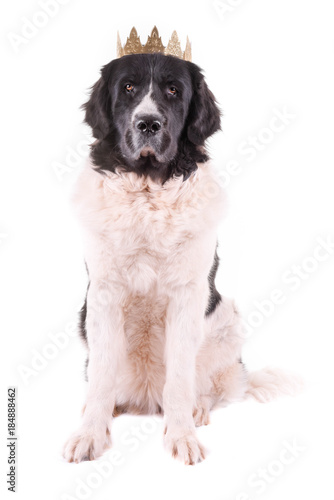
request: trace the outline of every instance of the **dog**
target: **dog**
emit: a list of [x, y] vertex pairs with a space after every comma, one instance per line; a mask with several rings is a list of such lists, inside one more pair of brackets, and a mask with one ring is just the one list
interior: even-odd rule
[[112, 419], [121, 413], [160, 414], [164, 417], [164, 444], [171, 454], [187, 464], [194, 464], [205, 458], [205, 450], [196, 436], [195, 427], [208, 424], [210, 410], [251, 397], [265, 402], [292, 384], [282, 373], [266, 369], [249, 375], [241, 359], [241, 350], [245, 337], [244, 327], [234, 302], [220, 294], [214, 285], [219, 262], [217, 251], [217, 228], [225, 210], [225, 201], [222, 189], [205, 147], [206, 140], [221, 128], [221, 112], [200, 68], [195, 63], [157, 53], [126, 55], [105, 65], [85, 107], [85, 122], [91, 127], [95, 139], [88, 162], [78, 178], [73, 197], [75, 209], [83, 227], [86, 263], [89, 279], [86, 301], [81, 311], [80, 333], [88, 349], [87, 371], [88, 389], [81, 427], [69, 438], [64, 448], [64, 457], [68, 462], [97, 459], [110, 445]]

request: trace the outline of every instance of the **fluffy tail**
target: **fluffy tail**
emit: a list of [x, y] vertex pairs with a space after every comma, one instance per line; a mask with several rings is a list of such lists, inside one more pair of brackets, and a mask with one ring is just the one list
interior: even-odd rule
[[301, 377], [295, 374], [276, 368], [267, 368], [248, 374], [248, 388], [246, 392], [246, 398], [253, 398], [262, 403], [269, 402], [283, 395], [287, 395], [294, 396], [298, 394], [303, 390], [305, 383]]

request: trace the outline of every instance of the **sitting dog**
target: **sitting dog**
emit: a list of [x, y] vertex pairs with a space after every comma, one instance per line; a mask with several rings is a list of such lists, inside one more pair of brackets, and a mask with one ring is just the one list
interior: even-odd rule
[[109, 445], [113, 417], [121, 413], [164, 414], [164, 442], [169, 451], [187, 464], [194, 464], [204, 458], [205, 453], [196, 436], [195, 427], [208, 424], [210, 410], [252, 396], [262, 401], [275, 395], [283, 378], [274, 372], [264, 370], [250, 375], [241, 361], [241, 349], [245, 335], [239, 315], [233, 301], [221, 296], [214, 286], [218, 266], [216, 229], [224, 212], [224, 196], [205, 149], [205, 141], [220, 129], [220, 111], [199, 67], [191, 62], [160, 53], [123, 55], [104, 66], [85, 107], [85, 121], [91, 126], [95, 139], [89, 161], [78, 178], [74, 195], [75, 208], [83, 226], [85, 241], [85, 257], [89, 278], [86, 302], [81, 312], [81, 333], [89, 352], [87, 363], [88, 393], [80, 429], [70, 437], [64, 448], [64, 456], [69, 462], [96, 459]]

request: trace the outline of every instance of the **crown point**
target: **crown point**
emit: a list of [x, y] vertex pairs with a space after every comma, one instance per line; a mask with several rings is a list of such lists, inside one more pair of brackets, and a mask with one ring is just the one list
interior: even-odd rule
[[140, 38], [137, 33], [137, 31], [135, 27], [133, 27], [130, 33], [130, 35], [127, 39], [127, 41], [123, 49], [123, 55], [133, 54], [142, 52], [142, 45], [140, 39]]
[[180, 42], [176, 31], [174, 30], [172, 34], [171, 38], [166, 48], [165, 53], [167, 55], [171, 55], [182, 59], [183, 54], [182, 51]]
[[164, 53], [165, 49], [160, 36], [158, 30], [156, 26], [152, 29], [151, 35], [148, 38], [147, 42], [143, 48], [143, 53]]
[[117, 33], [117, 57], [119, 58], [123, 56], [124, 54], [124, 52], [121, 41], [119, 31]]
[[187, 61], [191, 61], [192, 59], [192, 53], [191, 44], [189, 40], [189, 39], [188, 35], [187, 38], [185, 50], [183, 55], [183, 59]]
[[151, 37], [159, 38], [159, 34], [158, 30], [156, 26], [154, 26], [151, 33]]

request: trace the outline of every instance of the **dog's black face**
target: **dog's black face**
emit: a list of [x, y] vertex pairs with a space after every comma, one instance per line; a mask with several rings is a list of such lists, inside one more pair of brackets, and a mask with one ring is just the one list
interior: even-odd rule
[[171, 56], [165, 56], [161, 54], [141, 54], [125, 56], [112, 61], [102, 69], [100, 80], [94, 85], [90, 99], [84, 106], [86, 113], [86, 122], [92, 127], [94, 136], [99, 140], [93, 147], [92, 155], [95, 165], [101, 170], [109, 170], [113, 171], [117, 168], [138, 173], [164, 182], [173, 175], [183, 175], [185, 180], [197, 168], [196, 163], [206, 161], [207, 157], [203, 146], [206, 139], [220, 128], [220, 112], [198, 66]]
[[192, 94], [192, 84], [189, 72], [185, 71], [183, 61], [168, 57], [128, 56], [112, 63], [117, 69], [111, 72], [109, 82], [109, 89], [111, 96], [113, 121], [116, 129], [120, 133], [119, 142], [121, 151], [124, 158], [129, 165], [141, 170], [150, 162], [158, 168], [161, 163], [168, 163], [175, 158], [178, 147], [178, 141], [187, 115]]

